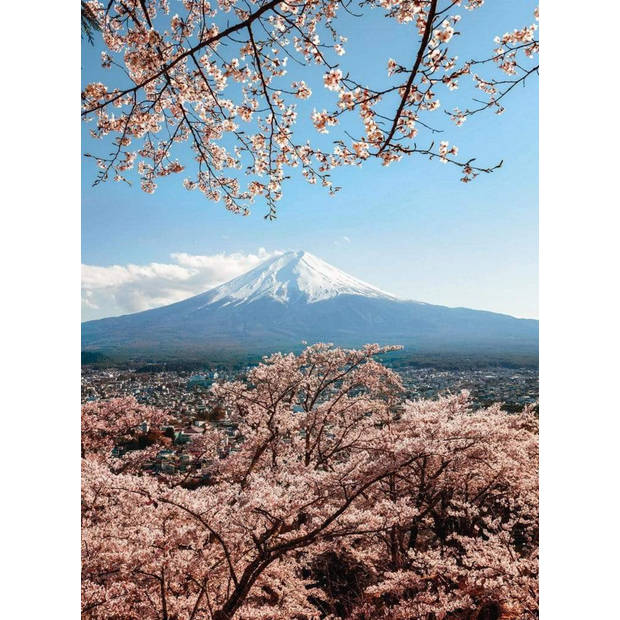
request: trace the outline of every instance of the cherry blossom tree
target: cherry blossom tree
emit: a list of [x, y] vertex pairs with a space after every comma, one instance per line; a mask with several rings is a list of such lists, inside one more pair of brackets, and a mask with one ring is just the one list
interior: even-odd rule
[[[193, 451], [201, 465], [201, 484], [188, 486], [179, 475], [159, 473], [149, 465], [157, 439], [152, 430], [168, 416], [127, 398], [84, 406], [83, 457], [83, 616], [90, 618], [192, 619], [349, 617], [354, 618], [467, 618], [494, 610], [495, 617], [520, 618], [537, 614], [537, 422], [531, 411], [509, 416], [497, 406], [473, 413], [464, 394], [433, 401], [402, 403], [400, 378], [373, 358], [386, 350], [374, 345], [353, 351], [315, 344], [299, 355], [273, 355], [249, 373], [247, 379], [213, 387], [211, 406], [223, 407], [237, 432], [233, 437], [214, 426]], [[356, 581], [356, 588], [335, 588], [325, 569], [330, 565], [344, 583]], [[146, 453], [147, 459], [132, 458], [130, 467], [122, 466], [129, 452]], [[150, 433], [153, 444], [140, 440]]]
[[411, 464], [383, 480], [373, 490], [365, 523], [376, 522], [376, 531], [364, 537], [363, 547], [353, 538], [347, 539], [344, 549], [350, 555], [364, 560], [373, 567], [374, 583], [367, 587], [354, 613], [353, 617], [374, 618], [383, 615], [393, 618], [472, 617], [526, 618], [538, 616], [538, 466], [537, 418], [527, 409], [519, 415], [508, 415], [497, 405], [481, 411], [471, 412], [467, 393], [458, 396], [406, 404], [389, 430], [397, 438], [405, 437], [412, 454], [418, 454]]
[[[170, 11], [168, 0], [91, 0], [84, 4], [101, 32], [106, 48], [101, 57], [102, 66], [112, 72], [108, 83], [90, 82], [82, 92], [82, 118], [91, 124], [91, 136], [113, 141], [110, 155], [92, 155], [100, 169], [95, 184], [106, 180], [129, 181], [128, 172], [136, 166], [143, 190], [154, 193], [158, 178], [184, 172], [187, 190], [199, 189], [211, 201], [222, 201], [227, 209], [246, 215], [257, 197], [262, 197], [269, 209], [267, 217], [274, 218], [284, 182], [296, 167], [311, 185], [319, 183], [333, 193], [339, 189], [330, 177], [333, 169], [379, 159], [385, 166], [415, 153], [457, 167], [465, 183], [500, 166], [502, 162], [477, 166], [473, 156], [459, 159], [457, 147], [448, 139], [435, 140], [435, 134], [445, 129], [444, 119], [459, 127], [471, 116], [486, 111], [502, 112], [506, 95], [538, 72], [537, 8], [524, 2], [524, 22], [512, 31], [496, 37], [486, 57], [460, 59], [453, 50], [453, 41], [462, 36], [467, 43], [467, 25], [461, 29], [461, 8], [468, 14], [463, 24], [475, 18], [485, 0], [182, 0]], [[412, 44], [410, 57], [391, 59], [389, 43], [376, 46], [385, 56], [385, 75], [368, 78], [351, 74], [346, 61], [347, 38], [342, 34], [341, 14], [363, 18], [378, 10], [396, 27], [410, 26]], [[332, 103], [309, 110], [302, 104], [323, 88], [333, 93]], [[479, 96], [464, 91], [461, 104], [443, 109], [441, 99], [454, 100], [453, 94], [467, 79]], [[309, 136], [298, 122], [300, 113], [311, 121], [318, 135]]]

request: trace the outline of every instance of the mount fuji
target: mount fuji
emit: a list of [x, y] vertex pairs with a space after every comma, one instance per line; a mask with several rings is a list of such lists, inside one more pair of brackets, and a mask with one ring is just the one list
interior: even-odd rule
[[203, 293], [177, 303], [133, 314], [85, 322], [82, 326], [82, 350], [109, 354], [186, 357], [226, 352], [262, 352], [300, 349], [303, 342], [330, 342], [344, 346], [357, 346], [370, 342], [411, 346], [419, 350], [448, 352], [487, 350], [536, 353], [538, 345], [538, 321], [464, 308], [451, 308], [414, 301], [403, 300], [349, 275], [307, 252], [286, 252], [268, 260], [243, 275]]

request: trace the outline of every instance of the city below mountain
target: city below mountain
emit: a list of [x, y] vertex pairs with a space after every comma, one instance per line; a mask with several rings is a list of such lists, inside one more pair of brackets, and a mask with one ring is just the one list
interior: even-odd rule
[[538, 321], [484, 311], [447, 307], [400, 299], [349, 275], [306, 252], [288, 252], [268, 260], [241, 276], [201, 294], [173, 304], [137, 313], [82, 323], [82, 350], [114, 356], [165, 358], [194, 358], [212, 355], [258, 353], [298, 350], [306, 343], [329, 342], [343, 346], [357, 346], [371, 342], [402, 345], [411, 350], [438, 353], [500, 352], [510, 354], [538, 354]]

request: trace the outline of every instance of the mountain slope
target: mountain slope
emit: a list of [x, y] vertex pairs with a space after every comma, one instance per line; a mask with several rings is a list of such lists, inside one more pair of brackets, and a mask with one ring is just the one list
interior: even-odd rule
[[353, 277], [306, 252], [288, 252], [267, 261], [250, 271], [204, 294], [207, 305], [222, 301], [229, 303], [247, 303], [266, 298], [284, 303], [302, 300], [310, 304], [345, 294], [376, 298], [381, 297], [396, 300], [393, 296]]
[[493, 349], [520, 352], [537, 350], [538, 322], [489, 312], [439, 306], [413, 301], [404, 301], [349, 275], [306, 252], [289, 252], [269, 260], [243, 275], [204, 293], [174, 304], [134, 314], [82, 323], [83, 350], [116, 353], [147, 353], [161, 356], [199, 354], [225, 350], [255, 352], [298, 348], [302, 342], [330, 341], [340, 345], [355, 346], [368, 342], [414, 345], [418, 349], [436, 351]]

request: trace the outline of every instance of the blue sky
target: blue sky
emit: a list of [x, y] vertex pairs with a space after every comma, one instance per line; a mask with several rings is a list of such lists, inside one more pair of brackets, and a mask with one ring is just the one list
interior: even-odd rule
[[[460, 129], [445, 123], [446, 134], [439, 137], [458, 144], [460, 157], [476, 156], [481, 165], [505, 160], [502, 169], [463, 185], [455, 168], [414, 156], [386, 168], [374, 163], [361, 168], [334, 170], [333, 181], [344, 188], [334, 197], [296, 177], [287, 183], [276, 222], [264, 221], [265, 206], [257, 202], [249, 217], [239, 217], [182, 186], [183, 174], [163, 179], [154, 195], [143, 194], [138, 185], [110, 182], [92, 187], [96, 170], [91, 160], [83, 161], [82, 214], [82, 262], [90, 267], [133, 266], [134, 284], [143, 265], [179, 266], [172, 254], [205, 257], [232, 252], [238, 257], [279, 250], [304, 249], [354, 275], [396, 295], [443, 305], [479, 308], [533, 318], [538, 317], [538, 134], [537, 85], [533, 79], [526, 88], [513, 89], [503, 115], [474, 115]], [[362, 76], [384, 70], [388, 56], [407, 64], [412, 55], [411, 31], [386, 20], [375, 10], [368, 19], [346, 19], [347, 53], [342, 59], [343, 68]], [[462, 45], [479, 57], [493, 48], [493, 36], [532, 22], [533, 3], [495, 0], [469, 16], [463, 10]], [[149, 299], [126, 305], [117, 292], [112, 284], [97, 291], [97, 301], [84, 309], [84, 319], [135, 310], [167, 300], [166, 291], [153, 290], [159, 280], [151, 277]], [[110, 76], [99, 68], [100, 47], [83, 44], [83, 81], [108, 80]], [[85, 136], [83, 150], [106, 153], [106, 145]], [[323, 92], [309, 102], [319, 108]], [[308, 131], [308, 123], [300, 121], [302, 130]], [[390, 44], [379, 52], [379, 43]], [[465, 19], [472, 24], [465, 32]], [[99, 270], [101, 277], [110, 272]]]

